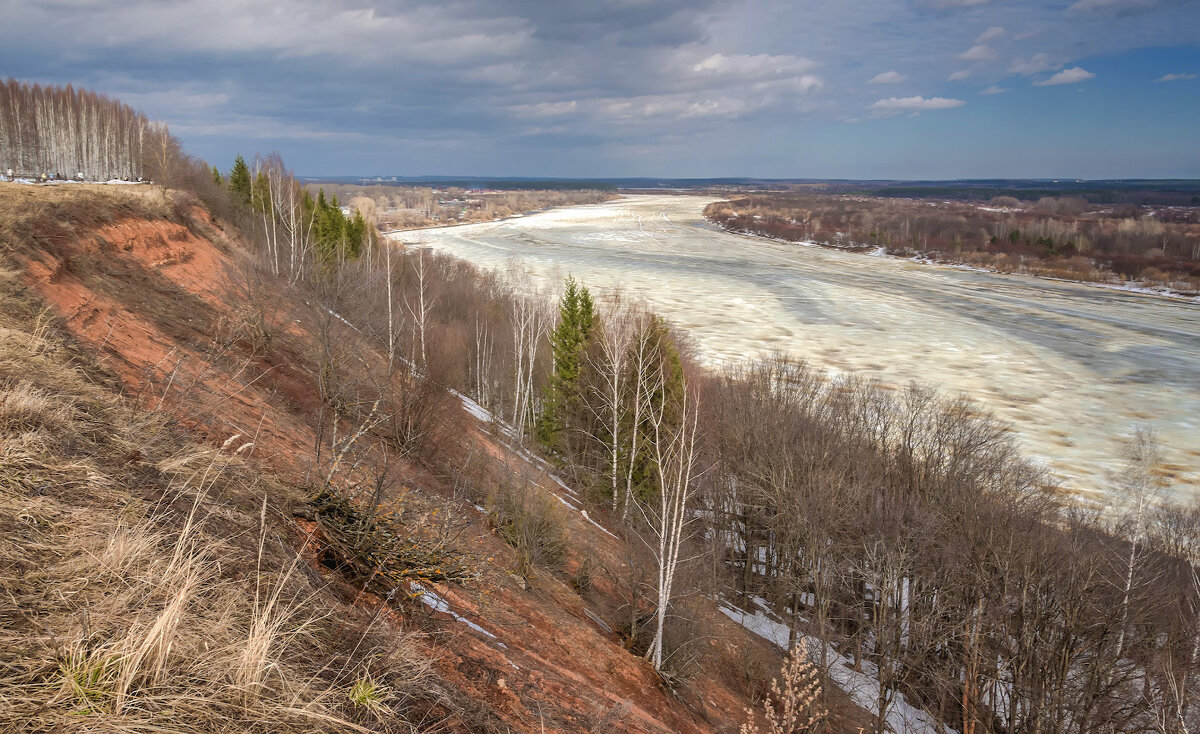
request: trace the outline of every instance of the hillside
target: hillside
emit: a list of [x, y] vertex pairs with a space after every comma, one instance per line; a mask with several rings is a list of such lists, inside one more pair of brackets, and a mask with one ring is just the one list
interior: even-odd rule
[[[622, 645], [621, 568], [629, 546], [577, 508], [575, 493], [529, 456], [511, 451], [446, 392], [426, 399], [433, 450], [406, 453], [388, 421], [354, 424], [351, 408], [321, 396], [333, 363], [319, 364], [324, 343], [357, 358], [341, 367], [363, 379], [388, 359], [346, 318], [306, 301], [303, 290], [274, 287], [255, 273], [238, 230], [212, 217], [186, 195], [151, 187], [36, 187], [0, 184], [3, 271], [0, 344], [0, 524], [0, 620], [0, 727], [7, 731], [115, 730], [224, 731], [384, 730], [389, 731], [735, 731], [779, 654], [709, 606], [702, 615], [708, 638], [693, 673], [671, 685]], [[534, 568], [498, 533], [496, 487], [503, 484], [548, 514], [565, 529], [561, 560]], [[362, 527], [364, 486], [375, 488], [373, 528]], [[404, 377], [374, 395], [376, 407], [405, 393]], [[373, 569], [362, 560], [382, 548], [392, 555]]]

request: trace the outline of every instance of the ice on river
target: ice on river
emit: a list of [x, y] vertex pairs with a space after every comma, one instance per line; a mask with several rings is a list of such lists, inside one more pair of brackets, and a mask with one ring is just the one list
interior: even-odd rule
[[595, 291], [618, 287], [686, 329], [709, 364], [785, 350], [826, 369], [858, 371], [897, 386], [919, 379], [974, 396], [1015, 427], [1026, 453], [1047, 463], [1067, 487], [1105, 500], [1108, 472], [1118, 467], [1121, 441], [1138, 422], [1156, 428], [1175, 492], [1186, 495], [1200, 494], [1200, 303], [1019, 276], [1010, 276], [875, 257], [731, 234], [707, 224], [701, 212], [712, 199], [686, 196], [628, 196], [606, 204], [559, 209], [501, 222], [398, 233], [395, 238], [447, 252], [487, 268], [521, 268], [537, 284], [555, 288], [571, 272]]

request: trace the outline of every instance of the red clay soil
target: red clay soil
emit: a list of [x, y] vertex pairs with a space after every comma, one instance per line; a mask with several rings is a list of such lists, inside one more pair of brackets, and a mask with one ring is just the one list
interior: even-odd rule
[[[312, 394], [311, 380], [286, 363], [274, 363], [267, 357], [241, 355], [226, 342], [234, 338], [244, 300], [232, 285], [237, 271], [231, 251], [224, 251], [183, 224], [163, 220], [125, 219], [85, 233], [51, 252], [36, 252], [25, 263], [25, 281], [51, 306], [73, 336], [119, 377], [127, 393], [150, 409], [170, 411], [182, 424], [219, 442], [236, 433], [255, 442], [254, 455], [275, 469], [287, 472], [297, 466], [296, 457], [309, 455], [315, 436], [308, 420], [289, 409], [293, 397]], [[190, 213], [195, 223], [218, 231], [204, 211], [197, 208]]]
[[[122, 382], [126, 391], [149, 409], [172, 411], [178, 422], [216, 444], [237, 433], [255, 442], [254, 459], [297, 481], [313, 463], [315, 386], [288, 351], [302, 349], [303, 332], [291, 322], [266, 356], [255, 353], [229, 334], [246, 302], [238, 283], [237, 249], [224, 243], [223, 227], [196, 209], [187, 225], [165, 220], [125, 219], [85, 232], [51, 252], [34, 252], [24, 259], [26, 283], [41, 295], [80, 343], [87, 346]], [[410, 484], [430, 507], [448, 508], [467, 528], [457, 542], [484, 568], [479, 581], [466, 587], [436, 588], [453, 613], [430, 610], [417, 595], [397, 603], [382, 617], [398, 628], [425, 629], [424, 644], [444, 681], [482, 704], [512, 730], [524, 732], [735, 732], [749, 702], [741, 688], [748, 651], [777, 662], [778, 653], [709, 606], [703, 620], [705, 637], [699, 670], [674, 693], [644, 660], [624, 649], [619, 638], [589, 618], [588, 610], [616, 629], [625, 614], [615, 583], [600, 577], [582, 594], [570, 586], [567, 571], [544, 571], [528, 584], [507, 570], [518, 566], [513, 551], [490, 528], [484, 515], [455, 497], [444, 481], [412, 466]], [[623, 568], [624, 543], [602, 532], [578, 513], [564, 509], [571, 552], [566, 568], [576, 570], [584, 557], [594, 567]], [[336, 573], [320, 565], [313, 556], [312, 567], [344, 592], [345, 601], [368, 607], [384, 603], [372, 595], [358, 592]], [[475, 428], [475, 441], [491, 454], [502, 450], [483, 430]], [[460, 720], [453, 730], [471, 731], [470, 722]], [[489, 637], [464, 622], [464, 618], [495, 637]], [[555, 485], [542, 473], [540, 486]], [[285, 314], [297, 304], [279, 303]]]

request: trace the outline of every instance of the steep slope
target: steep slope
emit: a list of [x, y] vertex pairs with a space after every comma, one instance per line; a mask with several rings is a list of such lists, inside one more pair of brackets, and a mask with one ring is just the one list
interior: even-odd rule
[[[511, 451], [445, 393], [429, 398], [440, 446], [432, 459], [364, 453], [348, 471], [338, 469], [354, 429], [330, 403], [322, 344], [355, 354], [365, 374], [384, 357], [348, 321], [295, 290], [256, 276], [235, 232], [180, 194], [153, 189], [43, 188], [0, 184], [6, 349], [0, 371], [4, 543], [0, 613], [9, 628], [0, 694], [26, 730], [146, 725], [211, 730], [242, 726], [280, 731], [359, 726], [380, 730], [735, 732], [765, 671], [777, 666], [777, 652], [704, 602], [695, 612], [707, 639], [687, 680], [668, 685], [613, 632], [630, 613], [620, 587], [629, 552], [625, 543], [584, 512], [571, 491], [531, 457]], [[414, 547], [462, 564], [467, 583], [433, 583], [416, 573], [385, 584], [340, 551], [334, 516], [311, 503], [328, 472], [347, 492], [385, 478], [397, 488], [382, 499], [389, 526]], [[500, 536], [480, 503], [496, 485], [514, 483], [555, 503], [569, 542], [558, 568], [531, 568]], [[146, 547], [126, 573], [111, 569], [110, 547], [131, 532]], [[256, 638], [268, 649], [243, 677], [230, 681], [222, 671], [236, 667], [237, 651]], [[212, 718], [195, 715], [203, 700], [188, 702], [188, 688], [221, 702]], [[280, 590], [287, 613], [263, 611], [267, 588]], [[366, 432], [383, 447], [396, 437], [375, 423]], [[145, 580], [116, 600], [101, 587]], [[42, 418], [22, 418], [15, 405], [41, 404]], [[205, 664], [204, 674], [183, 663], [184, 650]], [[195, 574], [181, 572], [176, 558], [194, 559]], [[58, 593], [75, 578], [86, 588]], [[386, 691], [378, 703], [362, 691]]]

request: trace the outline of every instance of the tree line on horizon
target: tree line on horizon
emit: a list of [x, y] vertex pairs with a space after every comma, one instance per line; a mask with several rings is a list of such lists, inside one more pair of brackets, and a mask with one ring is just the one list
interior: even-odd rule
[[981, 203], [825, 194], [770, 193], [741, 196], [708, 205], [705, 216], [729, 229], [790, 241], [810, 241], [846, 249], [884, 248], [889, 254], [971, 264], [1003, 272], [1027, 272], [1088, 281], [1135, 280], [1200, 292], [1200, 208], [1193, 206], [1146, 208], [1130, 205], [1095, 205], [1077, 197], [1044, 197], [1032, 202], [1005, 196]]

